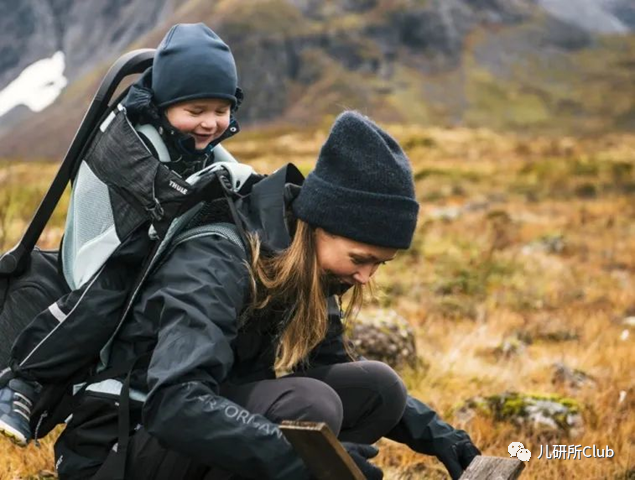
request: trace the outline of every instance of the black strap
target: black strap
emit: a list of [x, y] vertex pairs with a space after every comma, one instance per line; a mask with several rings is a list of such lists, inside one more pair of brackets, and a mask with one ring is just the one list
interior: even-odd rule
[[229, 180], [223, 173], [219, 172], [217, 175], [220, 181], [221, 186], [229, 207], [230, 213], [234, 222], [240, 238], [244, 246], [244, 249], [248, 256], [250, 251], [248, 238], [242, 221], [239, 215], [234, 202], [233, 196], [241, 196], [233, 191], [230, 185], [228, 185]]
[[125, 475], [127, 454], [130, 438], [130, 382], [132, 373], [135, 367], [146, 368], [150, 362], [152, 352], [148, 352], [136, 358], [128, 372], [121, 391], [119, 404], [118, 427], [118, 444], [116, 456], [114, 464], [113, 480], [125, 480]]
[[138, 356], [133, 362], [126, 362], [119, 365], [114, 366], [89, 377], [86, 381], [86, 386], [106, 380], [115, 378], [128, 373], [132, 367], [142, 356]]
[[116, 377], [126, 373], [126, 377], [121, 390], [119, 399], [118, 418], [118, 440], [117, 449], [112, 460], [104, 464], [95, 478], [107, 478], [110, 480], [125, 480], [127, 453], [130, 440], [130, 382], [133, 371], [137, 368], [145, 368], [149, 365], [152, 354], [152, 350], [137, 357], [131, 362], [121, 364], [105, 370], [89, 378], [87, 385]]

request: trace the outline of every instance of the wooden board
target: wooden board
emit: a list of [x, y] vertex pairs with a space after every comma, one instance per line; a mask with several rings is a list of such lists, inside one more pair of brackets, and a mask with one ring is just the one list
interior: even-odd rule
[[460, 480], [514, 480], [518, 478], [525, 467], [524, 462], [514, 458], [509, 458], [486, 456], [479, 455], [470, 464], [467, 469], [460, 478]]
[[314, 477], [318, 480], [365, 480], [364, 476], [352, 459], [327, 425], [323, 423], [288, 421], [284, 421], [280, 426], [281, 430], [308, 467]]

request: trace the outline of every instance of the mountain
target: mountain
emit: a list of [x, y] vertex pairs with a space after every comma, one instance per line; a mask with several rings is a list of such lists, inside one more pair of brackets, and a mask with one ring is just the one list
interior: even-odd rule
[[223, 0], [211, 2], [203, 0], [123, 0], [74, 2], [70, 0], [0, 0], [0, 115], [4, 92], [21, 73], [35, 62], [63, 52], [63, 77], [43, 81], [51, 98], [51, 84], [63, 92], [50, 106], [35, 114], [21, 104], [0, 116], [0, 157], [59, 158], [68, 145], [91, 96], [109, 64], [123, 51], [143, 47], [155, 47], [168, 28], [176, 22], [206, 22], [222, 36], [235, 53], [246, 100], [238, 115], [243, 125], [290, 124], [307, 128], [346, 108], [356, 108], [386, 122], [479, 126], [499, 129], [582, 134], [635, 126], [635, 4], [630, 0]]

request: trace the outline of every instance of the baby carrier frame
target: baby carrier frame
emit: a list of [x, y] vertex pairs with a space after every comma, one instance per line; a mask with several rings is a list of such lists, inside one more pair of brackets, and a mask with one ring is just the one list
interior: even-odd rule
[[62, 275], [57, 272], [57, 253], [39, 250], [36, 244], [68, 184], [74, 179], [84, 151], [94, 136], [98, 126], [107, 112], [123, 98], [127, 89], [116, 98], [112, 98], [123, 80], [131, 75], [142, 73], [153, 64], [154, 49], [138, 49], [123, 55], [111, 66], [96, 92], [52, 183], [34, 215], [26, 231], [16, 246], [0, 257], [0, 336], [3, 340], [0, 344], [0, 369], [6, 366], [13, 341], [19, 333], [37, 313], [67, 291]]

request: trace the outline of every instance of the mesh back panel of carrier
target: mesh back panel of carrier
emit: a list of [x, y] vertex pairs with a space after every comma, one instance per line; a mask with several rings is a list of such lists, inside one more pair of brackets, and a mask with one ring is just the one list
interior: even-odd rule
[[91, 277], [101, 266], [119, 244], [116, 234], [113, 214], [107, 185], [98, 179], [86, 163], [82, 162], [74, 184], [67, 219], [62, 254], [62, 260], [64, 275], [71, 288], [77, 288]]

